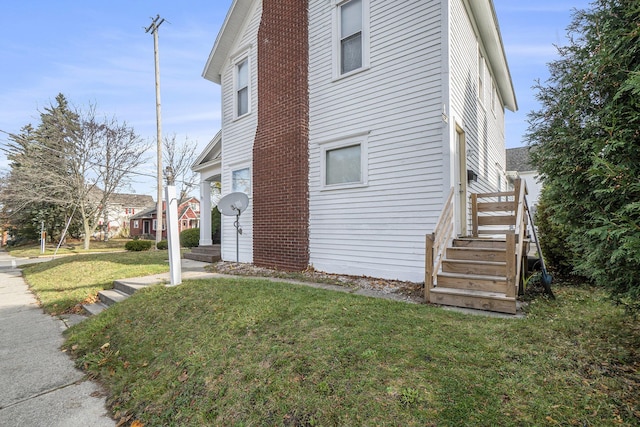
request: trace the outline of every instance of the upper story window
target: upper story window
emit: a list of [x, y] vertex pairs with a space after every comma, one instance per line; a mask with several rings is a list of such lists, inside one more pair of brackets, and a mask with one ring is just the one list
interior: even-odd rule
[[497, 95], [497, 89], [495, 84], [493, 78], [491, 78], [491, 101], [490, 99], [491, 105], [491, 109], [495, 116], [496, 111]]
[[368, 66], [368, 0], [348, 0], [336, 3], [336, 13], [337, 41], [336, 45], [337, 73], [338, 77], [364, 68]]
[[484, 97], [485, 85], [485, 60], [483, 55], [479, 50], [478, 55], [478, 98], [483, 106], [484, 105], [484, 101], [485, 95]]
[[249, 58], [246, 56], [235, 64], [235, 70], [235, 108], [235, 114], [236, 118], [249, 114], [250, 108], [249, 71]]

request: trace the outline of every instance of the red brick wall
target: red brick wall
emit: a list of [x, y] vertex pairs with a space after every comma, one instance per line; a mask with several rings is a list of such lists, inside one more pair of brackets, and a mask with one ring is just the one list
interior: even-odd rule
[[253, 252], [254, 264], [286, 270], [304, 270], [309, 264], [308, 146], [308, 4], [306, 0], [263, 0], [263, 11], [258, 37], [258, 123], [253, 151], [253, 221], [254, 225]]

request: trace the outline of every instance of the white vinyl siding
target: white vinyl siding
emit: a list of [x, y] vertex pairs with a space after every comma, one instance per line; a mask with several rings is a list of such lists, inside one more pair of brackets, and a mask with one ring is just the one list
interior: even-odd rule
[[[310, 78], [310, 178], [310, 263], [319, 270], [418, 281], [424, 281], [425, 234], [432, 231], [443, 203], [443, 140], [442, 101], [441, 3], [437, 1], [411, 0], [402, 3], [370, 0], [370, 28], [369, 67], [368, 72], [350, 75], [348, 79], [333, 80], [335, 69], [331, 52], [324, 46], [331, 46], [331, 35], [326, 30], [332, 19], [332, 5], [327, 2], [309, 2]], [[366, 132], [366, 184], [339, 189], [328, 189], [324, 180], [323, 158], [327, 149], [325, 141], [348, 141], [351, 136]]]
[[[498, 187], [497, 176], [504, 177], [505, 159], [504, 124], [504, 107], [497, 93], [491, 95], [490, 91], [496, 91], [493, 79], [492, 65], [484, 54], [482, 41], [474, 29], [473, 18], [463, 0], [451, 0], [449, 13], [452, 17], [449, 32], [451, 56], [450, 60], [451, 76], [451, 113], [463, 126], [466, 135], [467, 157], [467, 168], [478, 174], [478, 181], [468, 185], [468, 192], [494, 192]], [[496, 98], [494, 111], [487, 107], [492, 98]], [[469, 84], [469, 76], [474, 76], [473, 84]]]
[[[232, 172], [247, 168], [251, 163], [253, 144], [257, 126], [257, 114], [253, 113], [251, 107], [257, 105], [257, 51], [256, 47], [257, 33], [261, 16], [261, 2], [257, 1], [245, 24], [244, 28], [237, 38], [230, 58], [222, 71], [221, 81], [222, 99], [222, 141], [222, 183], [221, 194], [225, 195], [233, 191]], [[253, 262], [253, 206], [250, 200], [248, 208], [242, 213], [240, 220], [243, 232], [239, 239], [240, 255], [240, 262]], [[237, 120], [237, 101], [236, 68], [238, 61], [242, 61], [246, 58], [248, 62], [248, 97], [249, 113], [243, 116], [241, 120]], [[222, 259], [236, 261], [236, 231], [233, 225], [235, 218], [222, 216]], [[252, 195], [249, 184], [249, 195], [251, 201]]]

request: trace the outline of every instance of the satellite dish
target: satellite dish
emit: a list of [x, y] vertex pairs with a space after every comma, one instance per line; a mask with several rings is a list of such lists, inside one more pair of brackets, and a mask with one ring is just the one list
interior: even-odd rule
[[248, 206], [249, 202], [249, 198], [245, 193], [241, 192], [234, 192], [226, 195], [220, 199], [217, 205], [218, 210], [224, 215], [229, 216], [237, 216], [245, 210]]
[[239, 219], [242, 212], [248, 207], [249, 199], [245, 193], [241, 192], [233, 192], [222, 197], [216, 206], [222, 215], [229, 216], [236, 216], [236, 220], [234, 222], [234, 226], [236, 229], [236, 262], [239, 262], [239, 235], [243, 234], [239, 223]]

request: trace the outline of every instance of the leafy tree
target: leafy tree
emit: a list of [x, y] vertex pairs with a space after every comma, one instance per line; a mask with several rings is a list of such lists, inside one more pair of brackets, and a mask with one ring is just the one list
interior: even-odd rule
[[566, 242], [572, 253], [574, 271], [609, 289], [616, 300], [631, 307], [640, 308], [640, 174], [640, 25], [640, 3], [635, 0], [595, 0], [588, 10], [576, 11], [569, 27], [569, 45], [558, 49], [561, 58], [549, 64], [550, 77], [546, 83], [535, 85], [541, 109], [530, 113], [527, 140], [532, 147], [531, 154], [544, 182], [551, 223], [564, 225], [568, 232]]

